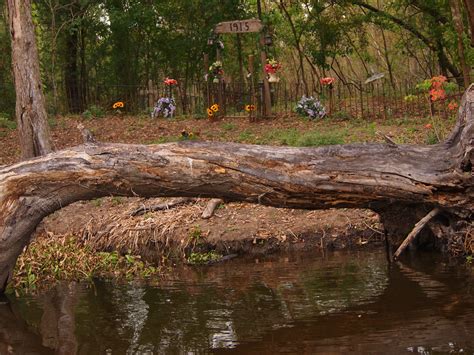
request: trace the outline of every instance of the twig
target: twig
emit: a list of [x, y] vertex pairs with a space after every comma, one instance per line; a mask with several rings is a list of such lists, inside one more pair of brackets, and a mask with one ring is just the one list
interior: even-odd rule
[[205, 209], [202, 214], [201, 218], [206, 219], [211, 218], [214, 213], [215, 209], [221, 204], [223, 203], [223, 199], [219, 199], [215, 198], [217, 199], [211, 199], [208, 203]]
[[412, 243], [415, 238], [429, 221], [434, 217], [440, 212], [440, 208], [435, 208], [430, 212], [418, 222], [416, 224], [412, 231], [409, 234], [399, 247], [395, 253], [393, 257], [394, 260], [397, 260], [401, 254], [408, 246], [408, 245]]
[[149, 207], [143, 206], [135, 210], [131, 213], [131, 216], [135, 216], [142, 215], [148, 212], [158, 211], [162, 210], [166, 210], [186, 203], [191, 201], [195, 199], [187, 197], [186, 197], [182, 198], [178, 198], [171, 201], [167, 203], [163, 203], [156, 205], [155, 205]]

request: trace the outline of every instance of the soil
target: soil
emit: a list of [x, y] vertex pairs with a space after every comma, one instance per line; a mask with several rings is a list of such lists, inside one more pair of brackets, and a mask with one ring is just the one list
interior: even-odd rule
[[163, 203], [165, 199], [155, 199], [121, 198], [112, 197], [98, 200], [79, 202], [66, 207], [47, 218], [38, 229], [38, 233], [51, 235], [75, 235], [85, 243], [103, 251], [118, 250], [122, 253], [140, 255], [147, 261], [158, 262], [164, 257], [175, 260], [184, 258], [192, 252], [207, 252], [214, 249], [222, 255], [237, 254], [263, 254], [278, 250], [335, 250], [351, 248], [361, 248], [371, 244], [380, 245], [383, 240], [383, 232], [376, 213], [366, 210], [333, 210], [311, 211], [273, 208], [264, 206], [240, 203], [223, 203], [215, 212], [214, 216], [209, 219], [202, 219], [201, 215], [209, 200], [199, 199], [170, 209], [133, 217], [130, 212], [143, 205], [150, 206]]
[[[194, 250], [201, 251], [216, 250], [222, 254], [266, 253], [283, 249], [337, 249], [366, 247], [374, 243], [380, 244], [383, 239], [383, 230], [375, 213], [367, 210], [334, 210], [312, 211], [281, 209], [240, 203], [224, 203], [211, 219], [203, 220], [201, 215], [208, 201], [204, 199], [197, 199], [187, 204], [167, 210], [132, 217], [131, 212], [144, 204], [148, 206], [160, 203], [165, 199], [149, 199], [111, 197], [90, 201], [82, 201], [64, 208], [45, 219], [36, 233], [51, 236], [74, 235], [99, 250], [119, 250], [124, 253], [140, 254], [145, 258], [155, 260], [171, 256], [182, 257]], [[216, 121], [197, 119], [152, 120], [147, 117], [113, 116], [99, 119], [87, 120], [77, 117], [56, 117], [51, 128], [54, 148], [59, 149], [83, 143], [81, 135], [76, 126], [81, 121], [100, 141], [147, 144], [183, 139], [183, 131], [197, 139], [253, 143], [282, 144], [268, 132], [291, 130], [303, 133], [308, 131], [331, 132], [346, 130], [343, 143], [355, 141], [383, 141], [383, 134], [389, 134], [393, 137], [407, 137], [411, 140], [423, 140], [426, 134], [424, 121], [414, 119], [407, 124], [380, 122], [360, 122], [358, 126], [343, 120], [323, 120], [315, 122], [287, 116], [250, 124], [247, 118], [232, 118]], [[15, 131], [1, 129], [0, 140], [2, 144], [0, 155], [0, 165], [12, 163], [18, 160], [19, 150]], [[375, 135], [375, 126], [379, 134]]]

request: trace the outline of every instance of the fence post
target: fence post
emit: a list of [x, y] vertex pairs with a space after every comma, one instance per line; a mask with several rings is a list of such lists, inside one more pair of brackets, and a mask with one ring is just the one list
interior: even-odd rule
[[[254, 79], [254, 57], [253, 55], [249, 55], [248, 59], [248, 63], [250, 76], [250, 105], [253, 105], [255, 108], [256, 102], [255, 92]], [[249, 121], [254, 121], [254, 111], [250, 109], [249, 116]]]
[[154, 104], [154, 96], [153, 83], [152, 79], [149, 79], [148, 82], [147, 92], [148, 100], [148, 108], [153, 108]]
[[260, 34], [261, 56], [261, 60], [263, 76], [263, 93], [262, 91], [263, 99], [263, 104], [264, 106], [262, 111], [265, 118], [271, 116], [271, 102], [270, 85], [265, 71], [265, 67], [267, 59], [267, 56], [264, 48], [265, 45], [264, 35], [262, 31]]
[[359, 97], [361, 113], [361, 118], [365, 117], [364, 116], [363, 98], [363, 91], [362, 84], [363, 83], [359, 82]]

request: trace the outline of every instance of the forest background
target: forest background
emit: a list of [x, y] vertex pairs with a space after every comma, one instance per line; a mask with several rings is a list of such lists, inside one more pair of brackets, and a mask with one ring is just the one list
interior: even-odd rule
[[[36, 26], [42, 80], [49, 114], [82, 113], [98, 102], [110, 103], [129, 97], [141, 96], [146, 101], [145, 95], [141, 95], [149, 80], [159, 83], [166, 77], [178, 78], [177, 95], [183, 98], [201, 94], [205, 73], [203, 55], [208, 52], [211, 62], [215, 60], [215, 47], [224, 44], [223, 61], [226, 82], [245, 82], [249, 55], [259, 56], [258, 34], [224, 35], [210, 47], [207, 42], [215, 25], [222, 21], [255, 18], [261, 18], [265, 25], [265, 33], [271, 36], [273, 44], [265, 47], [270, 58], [276, 58], [283, 66], [281, 74], [286, 87], [296, 93], [311, 95], [321, 93], [320, 78], [334, 76], [340, 85], [354, 86], [379, 73], [384, 73], [384, 85], [392, 87], [414, 85], [425, 79], [441, 74], [464, 86], [471, 81], [469, 74], [474, 62], [474, 49], [472, 45], [469, 20], [473, 18], [470, 0], [338, 0], [326, 1], [186, 0], [166, 1], [110, 0], [103, 2], [83, 0], [39, 0], [32, 3], [33, 20]], [[5, 3], [1, 2], [0, 17], [0, 117], [13, 121], [15, 96], [11, 68], [11, 54]], [[143, 109], [142, 105], [128, 106], [136, 112]], [[99, 96], [102, 100], [90, 100]]]

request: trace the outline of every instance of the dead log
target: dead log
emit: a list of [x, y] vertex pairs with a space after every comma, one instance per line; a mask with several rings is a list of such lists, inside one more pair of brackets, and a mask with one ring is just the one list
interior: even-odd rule
[[443, 143], [431, 146], [413, 145], [358, 144], [309, 148], [273, 147], [223, 143], [196, 142], [190, 141], [150, 146], [100, 143], [83, 145], [0, 168], [0, 291], [4, 290], [10, 278], [17, 258], [27, 244], [36, 227], [44, 217], [73, 202], [112, 195], [153, 197], [193, 197], [222, 198], [228, 201], [241, 201], [285, 208], [314, 209], [341, 208], [367, 208], [377, 211], [391, 236], [404, 238], [417, 222], [430, 210], [438, 207], [441, 211], [437, 218], [446, 231], [453, 222], [461, 219], [471, 223], [474, 206], [474, 180], [472, 171], [474, 146], [474, 85], [470, 86], [461, 103], [457, 123], [450, 137]]
[[417, 223], [413, 229], [410, 233], [405, 239], [399, 247], [392, 258], [396, 261], [399, 257], [404, 251], [414, 240], [430, 220], [436, 216], [440, 211], [438, 208], [435, 208]]

